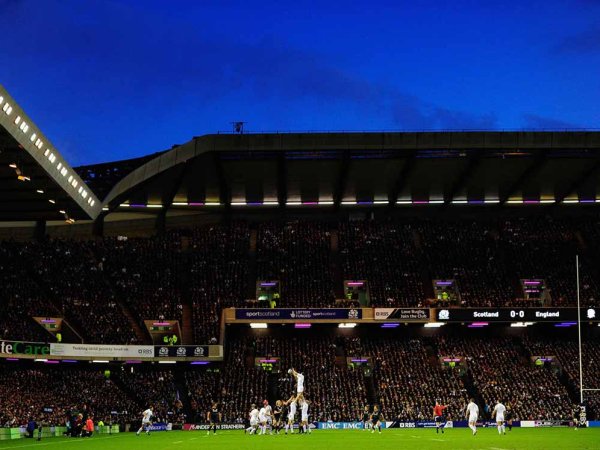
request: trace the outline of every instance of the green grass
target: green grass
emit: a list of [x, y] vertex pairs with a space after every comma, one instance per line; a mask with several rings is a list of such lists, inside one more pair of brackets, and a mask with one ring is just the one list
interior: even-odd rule
[[206, 450], [214, 449], [225, 450], [267, 450], [271, 449], [284, 450], [315, 450], [320, 449], [363, 450], [372, 448], [376, 450], [394, 449], [453, 450], [474, 449], [497, 450], [551, 450], [564, 449], [575, 450], [600, 448], [600, 428], [575, 430], [570, 428], [524, 429], [515, 429], [504, 436], [499, 436], [495, 428], [479, 429], [478, 436], [472, 437], [469, 428], [459, 429], [447, 429], [445, 434], [436, 434], [433, 429], [391, 430], [384, 430], [381, 435], [359, 430], [316, 430], [310, 435], [248, 436], [239, 431], [224, 431], [207, 437], [204, 431], [190, 431], [156, 432], [149, 436], [140, 436], [130, 433], [108, 436], [99, 436], [88, 439], [47, 438], [40, 442], [27, 440], [0, 441], [0, 449], [25, 449], [40, 448], [46, 450], [122, 450]]

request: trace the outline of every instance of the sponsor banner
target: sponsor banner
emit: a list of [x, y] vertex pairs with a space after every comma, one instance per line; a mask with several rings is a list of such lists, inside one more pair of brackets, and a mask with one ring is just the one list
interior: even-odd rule
[[80, 357], [90, 357], [99, 358], [103, 357], [114, 358], [142, 358], [146, 357], [150, 358], [154, 356], [154, 346], [127, 345], [123, 346], [117, 345], [78, 344], [64, 344], [52, 343], [50, 346], [50, 355], [55, 356]]
[[205, 358], [209, 356], [209, 346], [156, 346], [153, 350], [153, 356], [158, 357], [167, 357], [172, 358], [176, 357], [187, 358]]
[[587, 424], [588, 427], [600, 427], [600, 421], [588, 421]]
[[172, 429], [172, 423], [163, 423], [159, 422], [151, 425], [152, 426], [147, 427], [148, 430], [153, 431], [171, 431]]
[[[208, 431], [210, 424], [184, 424], [182, 429], [186, 431]], [[243, 430], [247, 427], [243, 424], [239, 423], [233, 424], [217, 424], [216, 426], [218, 430]]]
[[359, 308], [338, 308], [316, 309], [302, 309], [282, 308], [270, 309], [264, 308], [242, 309], [236, 308], [235, 313], [236, 320], [260, 320], [264, 321], [291, 320], [357, 320], [362, 319], [362, 310]]
[[50, 344], [44, 343], [25, 342], [17, 341], [8, 341], [2, 340], [0, 343], [0, 355], [9, 357], [28, 356], [46, 356], [50, 354]]
[[570, 424], [570, 422], [566, 421], [548, 420], [544, 420], [546, 421], [534, 421], [535, 425], [533, 426], [538, 427], [568, 427]]
[[[443, 322], [550, 322], [576, 322], [578, 319], [578, 313], [577, 308], [450, 308], [446, 309], [436, 309], [435, 317], [436, 321]], [[582, 321], [599, 321], [600, 308], [581, 308], [581, 317]]]
[[375, 320], [397, 320], [403, 322], [415, 321], [422, 322], [428, 322], [430, 319], [430, 308], [374, 308], [374, 316]]
[[[391, 422], [386, 422], [386, 428], [433, 428], [437, 425], [432, 421], [416, 421], [408, 422], [396, 421]], [[444, 428], [453, 428], [453, 421], [447, 421]]]
[[[362, 429], [363, 427], [362, 422], [316, 422], [316, 428], [321, 430], [325, 430], [329, 429], [331, 430], [354, 429]], [[386, 428], [387, 422], [381, 422], [382, 428]]]

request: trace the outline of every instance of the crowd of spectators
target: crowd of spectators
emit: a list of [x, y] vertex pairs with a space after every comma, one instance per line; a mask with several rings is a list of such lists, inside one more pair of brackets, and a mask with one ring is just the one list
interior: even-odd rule
[[263, 357], [271, 356], [280, 358], [281, 372], [278, 377], [278, 398], [287, 399], [296, 392], [296, 384], [294, 379], [287, 373], [287, 369], [292, 367], [304, 374], [306, 383], [305, 397], [311, 402], [310, 413], [312, 420], [323, 421], [347, 421], [356, 420], [362, 408], [367, 402], [368, 397], [363, 374], [360, 368], [349, 367], [345, 359], [337, 360], [337, 343], [333, 338], [313, 337], [301, 338], [294, 337], [285, 339], [269, 338], [254, 339], [252, 344], [255, 349], [256, 356]]
[[438, 361], [430, 355], [421, 339], [364, 339], [362, 343], [364, 353], [372, 358], [374, 379], [376, 386], [376, 398], [387, 418], [403, 421], [420, 420], [432, 420], [432, 407], [437, 399], [443, 405], [450, 405], [447, 414], [450, 420], [459, 420], [466, 404], [467, 390], [459, 373], [449, 368], [444, 370]]
[[141, 415], [141, 407], [100, 370], [87, 370], [43, 367], [38, 369], [24, 369], [7, 365], [0, 365], [0, 426], [24, 426], [30, 418], [46, 425], [64, 425], [66, 416], [72, 411], [77, 411], [84, 408], [98, 420], [102, 420], [107, 424], [111, 422], [125, 423]]
[[187, 252], [188, 260], [186, 284], [193, 309], [194, 333], [196, 343], [216, 343], [220, 333], [219, 329], [221, 310], [226, 307], [242, 306], [247, 294], [247, 285], [250, 281], [248, 276], [250, 232], [246, 223], [240, 222], [235, 222], [227, 225], [213, 225], [192, 229], [189, 234]]
[[229, 423], [236, 422], [244, 422], [248, 415], [252, 403], [259, 405], [266, 398], [268, 393], [267, 372], [254, 366], [252, 358], [252, 351], [244, 339], [232, 339], [227, 343], [225, 358], [225, 364], [218, 368], [203, 368], [185, 372], [185, 379], [191, 404], [192, 416], [202, 421], [206, 421], [206, 415], [213, 403], [218, 403], [224, 421]]
[[505, 338], [474, 338], [440, 337], [437, 341], [438, 356], [449, 356], [466, 358], [469, 373], [477, 390], [485, 401], [484, 412], [489, 412], [496, 402], [500, 401], [511, 406], [516, 420], [554, 420], [571, 417], [572, 404], [567, 389], [560, 381], [556, 373], [544, 366], [538, 367], [529, 360], [525, 351], [521, 352], [522, 347], [518, 341]]
[[258, 228], [257, 259], [258, 280], [280, 280], [281, 299], [278, 303], [282, 307], [329, 307], [335, 305], [334, 283], [334, 276], [331, 269], [331, 234], [328, 226], [323, 223], [306, 221], [300, 222], [296, 221], [283, 223], [279, 222], [269, 222], [261, 223]]
[[410, 306], [414, 307], [424, 303], [426, 297], [423, 285], [422, 267], [415, 241], [415, 228], [411, 225], [388, 221], [351, 221], [339, 223], [339, 249], [342, 260], [343, 276], [345, 280], [367, 280], [370, 293], [370, 302], [372, 306]]

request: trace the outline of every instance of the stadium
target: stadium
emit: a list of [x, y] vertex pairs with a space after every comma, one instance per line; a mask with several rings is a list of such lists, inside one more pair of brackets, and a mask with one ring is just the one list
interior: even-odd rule
[[[139, 158], [73, 168], [6, 90], [0, 87], [0, 253], [1, 298], [0, 307], [0, 448], [58, 447], [71, 442], [82, 448], [192, 448], [287, 447], [356, 448], [367, 446], [425, 448], [595, 448], [600, 420], [599, 346], [600, 228], [600, 132], [243, 133], [235, 132], [200, 136], [167, 150]], [[465, 411], [471, 399], [478, 406], [476, 437], [469, 431]], [[298, 412], [285, 428], [275, 421], [297, 402]], [[493, 413], [498, 401], [507, 407], [506, 423], [500, 428]], [[260, 422], [252, 424], [251, 410], [260, 408]], [[437, 402], [445, 407], [436, 421], [433, 409]], [[303, 403], [308, 407], [306, 422], [299, 414]]]

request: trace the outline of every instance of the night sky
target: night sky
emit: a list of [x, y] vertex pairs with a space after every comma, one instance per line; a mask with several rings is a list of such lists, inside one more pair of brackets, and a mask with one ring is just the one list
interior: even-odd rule
[[600, 0], [452, 1], [272, 1], [84, 0], [0, 0], [0, 81], [73, 166], [134, 157], [162, 150], [202, 134], [231, 130], [231, 121], [244, 120], [248, 131], [502, 129], [600, 128]]

